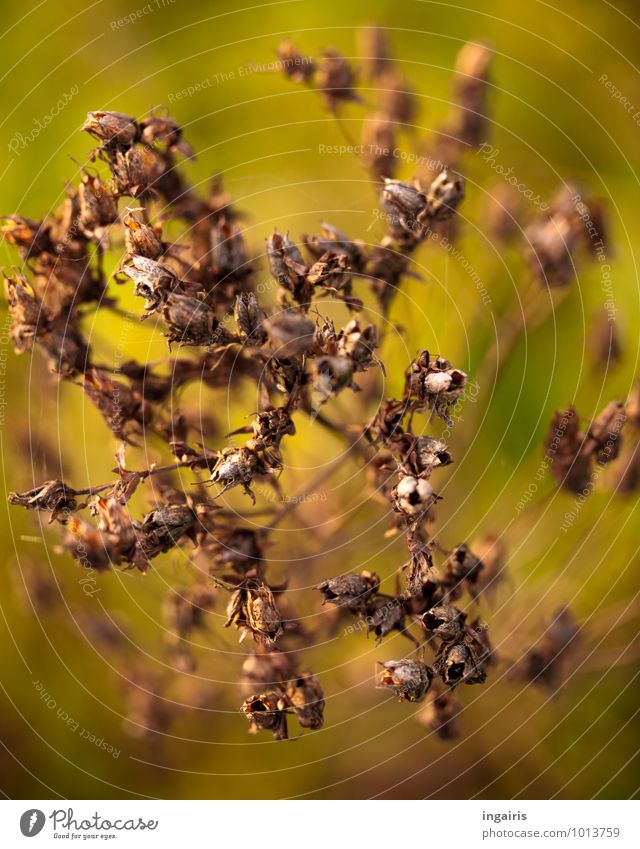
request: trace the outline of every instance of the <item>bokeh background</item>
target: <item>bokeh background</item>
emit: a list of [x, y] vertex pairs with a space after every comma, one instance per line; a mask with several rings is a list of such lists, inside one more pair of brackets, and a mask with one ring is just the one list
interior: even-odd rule
[[[340, 398], [330, 412], [356, 423], [367, 420], [379, 397], [401, 392], [403, 367], [423, 347], [441, 352], [479, 383], [449, 440], [457, 463], [440, 477], [439, 539], [448, 546], [489, 532], [500, 536], [508, 551], [507, 577], [491, 605], [480, 606], [503, 661], [483, 687], [463, 687], [459, 739], [445, 744], [416, 722], [417, 707], [398, 703], [372, 686], [376, 662], [405, 654], [407, 645], [398, 634], [378, 647], [362, 633], [326, 632], [300, 658], [325, 685], [326, 727], [285, 744], [247, 735], [235, 683], [244, 650], [223, 626], [222, 599], [195, 640], [196, 673], [175, 673], [166, 654], [162, 604], [168, 588], [190, 584], [190, 547], [158, 559], [147, 577], [133, 572], [99, 575], [89, 596], [78, 566], [56, 550], [57, 532], [23, 511], [2, 509], [0, 749], [0, 790], [9, 797], [348, 798], [548, 798], [629, 797], [640, 786], [638, 707], [638, 494], [617, 494], [615, 474], [605, 474], [567, 532], [560, 527], [575, 500], [545, 476], [525, 511], [516, 507], [538, 471], [547, 424], [556, 408], [574, 402], [587, 421], [613, 397], [625, 399], [638, 376], [639, 289], [636, 256], [640, 114], [638, 10], [633, 2], [487, 3], [331, 0], [248, 4], [159, 0], [131, 24], [118, 21], [144, 7], [144, 2], [42, 2], [4, 8], [1, 49], [0, 211], [39, 218], [54, 209], [92, 144], [79, 130], [88, 109], [115, 109], [139, 116], [158, 104], [167, 104], [199, 155], [186, 172], [202, 189], [216, 172], [245, 214], [246, 237], [257, 256], [274, 225], [296, 237], [326, 220], [370, 242], [381, 236], [375, 187], [355, 156], [324, 153], [324, 146], [344, 144], [344, 131], [357, 137], [365, 110], [356, 104], [343, 110], [340, 127], [313, 93], [272, 73], [247, 72], [250, 63], [270, 63], [279, 40], [287, 35], [311, 55], [332, 44], [356, 62], [356, 28], [374, 21], [388, 27], [395, 56], [420, 96], [418, 125], [400, 139], [407, 153], [428, 154], [431, 129], [447, 115], [454, 55], [468, 39], [486, 38], [494, 45], [491, 140], [502, 164], [544, 198], [566, 179], [580, 180], [607, 203], [613, 290], [622, 355], [615, 364], [598, 361], [592, 328], [607, 299], [597, 263], [586, 263], [553, 315], [524, 332], [498, 374], [492, 354], [529, 279], [518, 245], [500, 246], [486, 232], [487, 198], [500, 180], [479, 156], [466, 158], [467, 198], [461, 208], [459, 246], [491, 296], [486, 300], [452, 253], [427, 245], [416, 257], [424, 279], [407, 281], [392, 310], [383, 354], [388, 374], [372, 381], [363, 399]], [[117, 445], [78, 387], [57, 384], [37, 357], [16, 357], [8, 344], [3, 305], [1, 454], [4, 490], [22, 490], [62, 469], [77, 487], [109, 479]], [[389, 509], [367, 497], [356, 460], [345, 455], [343, 466], [273, 536], [271, 575], [288, 577], [293, 604], [311, 629], [323, 622], [312, 584], [350, 569], [374, 568], [392, 592], [395, 571], [405, 558], [402, 539], [385, 539]], [[565, 603], [581, 623], [581, 641], [562, 688], [554, 693], [510, 680], [507, 668]], [[132, 666], [146, 668], [175, 716], [167, 734], [138, 739], [129, 732], [124, 683]], [[344, 450], [341, 443], [302, 419], [287, 452], [282, 491], [294, 492]], [[190, 401], [216, 420], [221, 434], [241, 425], [256, 401], [247, 387], [228, 393], [193, 392]], [[123, 341], [127, 355], [151, 359], [165, 355], [162, 334], [137, 326]], [[108, 359], [120, 343], [118, 320], [100, 315], [88, 330], [96, 350]], [[42, 132], [21, 145], [34, 126], [66, 92], [68, 103]], [[600, 80], [605, 73], [634, 108], [626, 108]], [[135, 455], [140, 463], [162, 458], [153, 444]], [[201, 90], [184, 98], [176, 93], [198, 83]], [[15, 264], [15, 255], [3, 246], [3, 264]], [[139, 312], [123, 286], [122, 304]], [[113, 749], [96, 746], [76, 725]], [[399, 175], [413, 174], [408, 161]]]

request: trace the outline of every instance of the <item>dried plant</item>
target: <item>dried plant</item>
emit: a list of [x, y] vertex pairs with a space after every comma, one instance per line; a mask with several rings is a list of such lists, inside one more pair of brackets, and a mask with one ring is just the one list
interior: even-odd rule
[[[393, 150], [400, 131], [408, 135], [416, 112], [415, 95], [391, 57], [383, 31], [370, 27], [364, 34], [366, 61], [359, 71], [331, 47], [312, 60], [287, 41], [277, 48], [283, 73], [290, 82], [312, 87], [336, 116], [346, 103], [366, 111], [363, 162], [378, 186], [386, 232], [378, 244], [366, 245], [325, 222], [321, 234], [294, 238], [276, 228], [266, 239], [266, 259], [278, 298], [258, 300], [255, 281], [265, 271], [245, 241], [240, 215], [217, 178], [204, 199], [187, 183], [179, 158], [194, 155], [177, 122], [158, 112], [141, 119], [113, 111], [89, 111], [84, 128], [97, 143], [57, 213], [41, 222], [14, 215], [2, 219], [2, 235], [17, 251], [24, 267], [4, 275], [16, 353], [38, 351], [58, 379], [81, 387], [119, 444], [113, 480], [78, 488], [61, 479], [36, 482], [28, 491], [10, 493], [10, 503], [44, 514], [62, 530], [61, 543], [82, 568], [104, 572], [117, 567], [145, 571], [162, 554], [190, 541], [194, 560], [206, 567], [193, 584], [170, 591], [165, 602], [166, 648], [178, 670], [193, 671], [197, 658], [189, 639], [214, 607], [226, 602], [227, 625], [254, 643], [239, 674], [243, 713], [253, 733], [264, 729], [280, 740], [288, 737], [288, 719], [311, 731], [322, 727], [325, 705], [322, 684], [310, 671], [299, 672], [292, 656], [312, 639], [289, 608], [288, 586], [272, 580], [266, 552], [270, 536], [221, 506], [220, 496], [236, 488], [256, 503], [256, 491], [278, 491], [288, 445], [296, 436], [296, 418], [308, 415], [345, 441], [369, 476], [368, 485], [393, 516], [389, 533], [403, 536], [408, 554], [398, 566], [395, 593], [382, 593], [380, 577], [372, 571], [330, 575], [316, 585], [325, 605], [382, 641], [395, 631], [407, 637], [416, 656], [382, 661], [376, 683], [402, 701], [423, 702], [418, 721], [444, 739], [454, 738], [461, 706], [451, 693], [461, 684], [482, 684], [497, 660], [484, 622], [470, 608], [490, 600], [507, 562], [503, 542], [488, 535], [476, 544], [444, 548], [433, 531], [445, 468], [455, 461], [445, 439], [424, 433], [437, 416], [451, 429], [468, 385], [468, 374], [441, 353], [423, 349], [407, 366], [400, 398], [388, 398], [361, 420], [334, 422], [323, 411], [338, 394], [360, 391], [362, 375], [383, 375], [382, 330], [359, 317], [366, 299], [373, 297], [385, 317], [412, 268], [412, 256], [431, 236], [454, 232], [455, 215], [465, 196], [464, 153], [478, 148], [487, 133], [491, 52], [485, 44], [466, 44], [458, 58], [453, 90], [455, 104], [433, 151], [443, 167], [408, 181], [396, 180]], [[583, 429], [573, 407], [555, 415], [547, 442], [557, 483], [575, 492], [583, 491], [595, 469], [618, 457], [622, 425], [632, 422], [636, 458], [639, 422], [637, 393], [625, 406], [613, 401]], [[587, 214], [604, 230], [599, 206], [576, 199], [577, 189], [567, 185], [527, 230], [525, 252], [536, 281], [552, 287], [569, 285], [580, 245], [595, 249], [582, 224]], [[89, 315], [100, 309], [122, 314], [116, 293], [125, 285], [140, 299], [141, 321], [162, 326], [169, 350], [163, 362], [100, 363], [87, 336]], [[249, 425], [225, 436], [247, 436], [241, 444], [210, 447], [193, 439], [220, 439], [216, 423], [180, 406], [179, 391], [189, 383], [225, 390], [251, 380], [260, 404]], [[124, 689], [134, 734], [167, 729], [173, 715], [161, 695], [164, 683], [134, 668]], [[556, 682], [577, 630], [568, 612], [561, 613], [541, 646], [526, 651], [518, 668], [524, 679]], [[129, 469], [127, 453], [151, 439], [174, 460]], [[129, 504], [141, 486], [154, 481], [155, 507], [143, 515], [132, 515]], [[511, 204], [508, 215], [489, 215], [489, 225], [500, 238], [513, 239], [517, 204]], [[377, 84], [381, 102], [372, 105], [356, 91], [359, 76]], [[343, 327], [321, 311], [328, 298], [345, 312]], [[185, 225], [189, 237], [175, 244], [166, 233], [175, 220]], [[119, 258], [112, 280], [104, 272], [104, 256], [118, 250]], [[288, 512], [287, 505], [270, 511], [273, 528]], [[178, 469], [191, 477], [184, 492], [177, 484]], [[46, 587], [37, 597], [49, 605]]]

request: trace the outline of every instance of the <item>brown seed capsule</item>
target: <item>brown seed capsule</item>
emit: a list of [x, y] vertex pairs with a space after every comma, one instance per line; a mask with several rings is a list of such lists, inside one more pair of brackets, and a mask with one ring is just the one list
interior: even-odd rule
[[258, 692], [268, 692], [281, 689], [295, 676], [295, 668], [290, 655], [258, 645], [257, 650], [250, 653], [243, 663], [240, 684], [241, 691], [248, 696]]
[[433, 732], [442, 740], [446, 741], [456, 739], [459, 735], [457, 723], [457, 718], [462, 712], [462, 707], [449, 690], [443, 689], [427, 701], [416, 717], [422, 726]]
[[196, 520], [195, 513], [191, 507], [184, 505], [170, 505], [152, 511], [145, 515], [142, 523], [134, 522], [139, 548], [146, 559], [152, 559], [160, 553], [168, 551], [176, 545], [182, 536], [192, 534]]
[[401, 599], [384, 596], [374, 596], [367, 606], [367, 612], [364, 618], [368, 633], [375, 634], [376, 644], [380, 643], [385, 636], [395, 630], [401, 633], [405, 632], [405, 610]]
[[301, 53], [290, 40], [284, 39], [279, 45], [276, 51], [279, 61], [280, 68], [285, 76], [297, 83], [306, 83], [310, 81], [315, 72], [315, 65], [312, 58]]
[[443, 221], [449, 219], [455, 212], [458, 206], [464, 198], [464, 180], [445, 168], [431, 183], [426, 193], [427, 215], [435, 221]]
[[145, 299], [145, 309], [150, 312], [159, 308], [166, 300], [169, 294], [180, 286], [180, 283], [175, 275], [169, 268], [154, 260], [142, 255], [133, 255], [130, 259], [130, 263], [123, 268], [123, 273], [135, 282], [134, 294]]
[[227, 608], [227, 620], [225, 627], [233, 625], [241, 631], [241, 642], [250, 632], [257, 642], [271, 646], [284, 631], [283, 622], [271, 589], [263, 582], [253, 578], [249, 578], [239, 585], [233, 592]]
[[377, 592], [380, 582], [379, 577], [374, 573], [364, 571], [358, 574], [351, 573], [326, 580], [317, 587], [324, 597], [324, 603], [329, 603], [337, 606], [344, 607], [354, 612], [365, 612], [368, 599]]
[[161, 239], [161, 231], [142, 222], [135, 216], [132, 210], [125, 210], [122, 219], [125, 230], [125, 245], [127, 252], [130, 256], [137, 255], [158, 261], [164, 252], [164, 248]]
[[322, 58], [318, 64], [314, 82], [322, 93], [328, 108], [334, 111], [340, 102], [354, 101], [359, 103], [360, 99], [354, 90], [355, 78], [355, 72], [345, 58], [334, 48], [328, 48], [323, 51]]
[[128, 148], [140, 139], [140, 127], [134, 119], [120, 112], [106, 111], [94, 111], [88, 113], [82, 130], [88, 132], [107, 147], [115, 148], [119, 147]]
[[422, 226], [428, 214], [427, 198], [423, 191], [415, 185], [397, 180], [385, 179], [381, 200], [383, 210], [387, 213], [392, 224], [396, 225], [409, 232], [419, 234]]
[[410, 519], [425, 516], [438, 499], [431, 485], [426, 479], [409, 476], [404, 476], [394, 488], [391, 495], [395, 509]]
[[45, 483], [29, 491], [22, 493], [13, 492], [9, 493], [8, 500], [10, 504], [22, 506], [29, 510], [40, 510], [51, 512], [50, 523], [57, 519], [61, 513], [67, 514], [77, 509], [76, 491], [59, 480], [52, 480]]
[[149, 405], [141, 398], [137, 392], [121, 382], [112, 379], [104, 372], [98, 369], [91, 369], [84, 377], [82, 386], [86, 394], [99, 411], [114, 434], [119, 438], [128, 442], [132, 434], [143, 429], [145, 424], [149, 420], [151, 412]]
[[260, 695], [254, 695], [246, 699], [241, 708], [242, 712], [250, 724], [250, 733], [255, 734], [260, 730], [271, 731], [275, 740], [288, 739], [286, 711], [287, 705], [286, 701], [282, 695], [276, 692], [268, 692]]
[[116, 221], [118, 216], [117, 199], [111, 195], [102, 181], [97, 175], [85, 172], [82, 176], [82, 181], [78, 190], [80, 221], [82, 228], [90, 235], [97, 234], [103, 228], [108, 226]]
[[449, 411], [456, 403], [462, 394], [466, 383], [467, 377], [466, 373], [459, 369], [453, 368], [447, 360], [441, 357], [436, 357], [432, 359], [428, 351], [423, 351], [413, 363], [407, 373], [406, 394], [418, 409], [428, 408], [433, 410], [450, 426], [454, 425], [449, 416]]
[[447, 604], [441, 604], [433, 607], [422, 616], [422, 622], [427, 632], [432, 633], [444, 641], [449, 642], [459, 642], [464, 634], [464, 623], [466, 619], [466, 615], [457, 608]]
[[234, 306], [234, 316], [239, 332], [248, 345], [261, 345], [266, 341], [267, 335], [266, 331], [263, 326], [266, 318], [265, 314], [259, 307], [255, 294], [251, 293], [242, 293], [237, 296]]
[[280, 360], [297, 357], [309, 351], [314, 341], [315, 325], [307, 318], [299, 313], [292, 310], [288, 310], [275, 314], [264, 323], [270, 341], [274, 348], [274, 356]]
[[176, 342], [181, 346], [217, 346], [229, 344], [235, 339], [220, 323], [216, 317], [214, 312], [208, 305], [198, 298], [173, 292], [168, 295], [161, 309], [163, 317], [169, 326], [170, 330], [166, 335], [169, 343]]
[[450, 643], [444, 642], [437, 658], [434, 668], [441, 676], [444, 683], [453, 688], [462, 682], [468, 684], [483, 683], [486, 679], [486, 673], [480, 662], [474, 649], [467, 642], [457, 643]]
[[396, 169], [397, 161], [395, 155], [396, 145], [395, 130], [393, 122], [386, 113], [375, 113], [366, 120], [363, 125], [362, 136], [363, 162], [371, 171], [376, 179], [392, 178]]
[[589, 428], [583, 450], [589, 453], [593, 452], [597, 463], [603, 466], [616, 459], [619, 453], [621, 442], [621, 432], [626, 420], [624, 405], [618, 401], [611, 401], [592, 422]]
[[156, 113], [152, 113], [151, 117], [143, 119], [139, 122], [141, 141], [148, 145], [159, 143], [165, 146], [168, 150], [178, 151], [188, 158], [194, 157], [193, 148], [183, 139], [183, 131], [176, 121], [166, 115], [162, 116]]
[[481, 42], [468, 42], [459, 52], [455, 62], [454, 95], [457, 105], [455, 132], [460, 141], [472, 147], [478, 147], [486, 137], [486, 131], [488, 108], [489, 74], [493, 53], [489, 46]]
[[307, 673], [290, 680], [286, 693], [287, 700], [300, 725], [304, 728], [316, 730], [322, 727], [324, 720], [324, 710], [325, 704], [322, 688], [317, 678], [312, 673]]
[[383, 670], [380, 674], [379, 684], [392, 690], [401, 701], [418, 702], [422, 700], [428, 691], [433, 677], [431, 669], [421, 662], [409, 660], [398, 660], [383, 663]]
[[0, 237], [9, 244], [19, 247], [25, 260], [38, 256], [43, 253], [53, 253], [55, 248], [51, 238], [51, 229], [49, 225], [20, 216], [7, 216], [0, 219]]

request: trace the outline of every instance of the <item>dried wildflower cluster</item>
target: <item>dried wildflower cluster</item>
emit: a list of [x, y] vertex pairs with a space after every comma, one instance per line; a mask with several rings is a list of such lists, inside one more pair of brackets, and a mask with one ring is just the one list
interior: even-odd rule
[[[362, 159], [377, 183], [386, 231], [379, 243], [368, 246], [327, 223], [296, 241], [276, 228], [266, 241], [266, 262], [277, 296], [261, 303], [255, 280], [265, 272], [245, 242], [240, 213], [216, 177], [204, 198], [186, 180], [179, 158], [194, 156], [177, 122], [158, 110], [142, 120], [113, 111], [90, 111], [84, 128], [98, 143], [52, 219], [37, 221], [14, 215], [1, 220], [0, 233], [18, 251], [23, 270], [5, 273], [5, 291], [12, 320], [11, 337], [17, 354], [37, 349], [59, 379], [80, 386], [119, 444], [112, 481], [79, 489], [58, 478], [9, 495], [10, 503], [47, 514], [61, 528], [61, 545], [84, 569], [102, 572], [118, 566], [146, 571], [159, 555], [191, 542], [190, 559], [198, 566], [193, 584], [169, 591], [165, 601], [166, 649], [178, 671], [194, 670], [193, 636], [207, 627], [208, 614], [225, 598], [227, 625], [254, 642], [240, 673], [241, 709], [253, 733], [262, 730], [285, 740], [290, 716], [305, 730], [322, 727], [325, 701], [320, 680], [292, 660], [309, 638], [290, 609], [287, 585], [270, 580], [266, 554], [270, 533], [222, 508], [218, 497], [236, 487], [256, 503], [256, 485], [280, 492], [278, 480], [299, 414], [310, 415], [352, 444], [350, 429], [327, 421], [321, 408], [340, 393], [359, 390], [359, 375], [382, 373], [380, 329], [362, 320], [367, 284], [385, 316], [404, 280], [412, 275], [412, 255], [433, 233], [454, 232], [455, 213], [464, 197], [464, 180], [458, 172], [466, 150], [478, 148], [487, 131], [490, 48], [477, 42], [465, 46], [457, 59], [452, 112], [431, 151], [435, 165], [408, 182], [395, 179], [397, 131], [412, 132], [417, 98], [389, 52], [384, 32], [373, 26], [364, 30], [360, 73], [332, 48], [313, 60], [286, 41], [277, 50], [285, 77], [316, 89], [334, 114], [345, 103], [368, 105], [355, 86], [359, 73], [376, 90], [378, 101], [364, 123]], [[454, 460], [444, 440], [413, 429], [421, 413], [452, 426], [451, 410], [463, 400], [468, 374], [444, 357], [423, 349], [407, 367], [402, 398], [385, 400], [361, 430], [362, 444], [355, 453], [370, 470], [368, 484], [393, 515], [391, 533], [403, 534], [409, 552], [393, 594], [381, 593], [381, 579], [373, 572], [335, 575], [317, 585], [324, 601], [374, 634], [378, 643], [396, 631], [412, 641], [416, 657], [384, 661], [377, 682], [405, 702], [422, 702], [418, 720], [445, 740], [453, 737], [461, 707], [452, 693], [459, 684], [482, 684], [495, 657], [484, 622], [466, 609], [492, 594], [504, 567], [504, 551], [496, 538], [445, 550], [431, 532], [438, 504], [437, 477]], [[164, 362], [99, 363], [86, 336], [87, 319], [100, 308], [122, 315], [116, 294], [123, 285], [141, 300], [141, 321], [162, 329], [170, 352]], [[558, 481], [576, 490], [593, 467], [616, 458], [619, 442], [607, 448], [627, 417], [640, 429], [636, 398], [626, 406], [610, 404], [584, 433], [571, 409], [559, 438], [553, 440]], [[568, 282], [573, 249], [583, 237], [585, 215], [597, 215], [570, 191], [555, 201], [549, 218], [531, 225], [528, 236], [534, 270], [558, 283]], [[224, 436], [239, 442], [211, 448], [203, 442], [220, 437], [215, 420], [182, 404], [180, 392], [189, 382], [224, 391], [242, 381], [253, 382], [260, 407], [247, 426]], [[133, 729], [164, 732], [173, 717], [158, 682], [141, 669], [132, 669], [125, 692]], [[128, 467], [126, 453], [152, 437], [174, 460], [137, 470]], [[531, 680], [561, 651], [567, 625], [524, 662]], [[137, 518], [130, 513], [131, 500], [145, 482], [153, 487], [153, 508]], [[320, 311], [327, 298], [347, 311], [342, 327]], [[105, 270], [105, 254], [117, 250], [120, 259], [110, 279]], [[176, 221], [189, 236], [174, 242], [166, 233]], [[177, 470], [189, 476], [189, 487], [179, 486]], [[275, 524], [287, 510], [272, 510]], [[173, 356], [172, 345], [188, 351]], [[76, 515], [87, 509], [91, 520]], [[96, 634], [107, 645], [113, 638]]]

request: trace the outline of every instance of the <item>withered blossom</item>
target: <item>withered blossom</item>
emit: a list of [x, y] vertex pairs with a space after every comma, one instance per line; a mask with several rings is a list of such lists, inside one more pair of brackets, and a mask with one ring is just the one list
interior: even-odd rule
[[383, 669], [379, 676], [379, 684], [383, 687], [391, 689], [400, 701], [420, 702], [429, 690], [433, 676], [432, 670], [422, 662], [407, 659], [383, 662]]
[[242, 713], [250, 723], [250, 733], [255, 734], [262, 730], [271, 732], [275, 740], [288, 740], [287, 719], [287, 702], [284, 696], [276, 692], [268, 692], [260, 695], [253, 695], [246, 699], [241, 708]]
[[324, 603], [328, 603], [357, 612], [366, 612], [366, 607], [369, 597], [376, 593], [380, 583], [380, 579], [375, 573], [364, 571], [359, 574], [352, 573], [329, 579], [320, 584], [318, 588], [324, 598]]
[[51, 513], [50, 523], [54, 522], [62, 513], [66, 514], [74, 512], [78, 505], [76, 497], [78, 493], [60, 480], [52, 480], [24, 493], [10, 492], [8, 498], [10, 504], [24, 507], [29, 510], [40, 510]]
[[465, 387], [467, 376], [461, 369], [454, 368], [446, 359], [438, 356], [434, 358], [425, 349], [412, 364], [407, 373], [406, 384], [406, 390], [409, 397], [416, 409], [433, 409], [450, 427], [453, 423], [449, 416], [449, 412], [459, 399]]
[[441, 740], [448, 741], [456, 739], [459, 735], [457, 719], [462, 712], [462, 706], [448, 689], [442, 688], [428, 699], [417, 715], [418, 722], [428, 730], [434, 732]]
[[82, 384], [84, 391], [96, 407], [115, 436], [129, 443], [133, 435], [140, 432], [149, 421], [151, 414], [151, 408], [136, 391], [120, 381], [115, 380], [101, 370], [95, 368], [85, 374]]
[[335, 48], [326, 48], [323, 52], [322, 56], [317, 65], [314, 82], [322, 94], [328, 108], [334, 112], [341, 102], [360, 102], [361, 99], [355, 90], [356, 73], [347, 60]]
[[276, 604], [273, 591], [262, 581], [255, 578], [244, 578], [235, 588], [213, 576], [214, 583], [232, 591], [231, 596], [227, 609], [227, 620], [224, 627], [236, 626], [241, 633], [241, 641], [250, 633], [258, 643], [263, 643], [269, 646], [273, 645], [284, 632], [284, 624]]
[[324, 720], [324, 710], [325, 704], [323, 690], [316, 676], [310, 673], [306, 673], [290, 680], [286, 693], [287, 701], [301, 727], [315, 730], [322, 727]]

